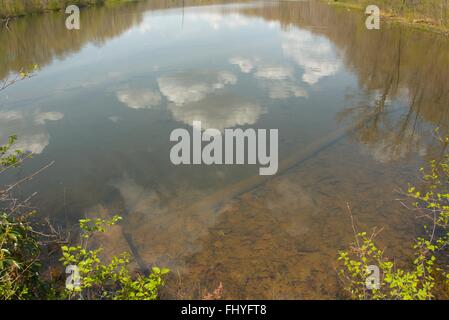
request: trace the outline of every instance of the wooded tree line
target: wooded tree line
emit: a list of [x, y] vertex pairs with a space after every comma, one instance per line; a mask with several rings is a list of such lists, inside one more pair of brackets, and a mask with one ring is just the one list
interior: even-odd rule
[[17, 16], [34, 13], [39, 13], [47, 11], [51, 11], [60, 10], [70, 5], [86, 6], [93, 5], [99, 5], [107, 3], [130, 1], [131, 0], [0, 0], [0, 17], [10, 17]]

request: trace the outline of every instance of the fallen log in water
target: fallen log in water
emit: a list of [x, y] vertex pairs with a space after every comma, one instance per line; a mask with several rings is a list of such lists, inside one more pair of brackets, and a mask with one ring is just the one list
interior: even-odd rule
[[362, 120], [346, 126], [341, 127], [323, 136], [307, 146], [280, 162], [278, 172], [275, 176], [262, 175], [258, 175], [247, 178], [224, 188], [200, 200], [188, 208], [183, 212], [199, 212], [215, 210], [221, 207], [224, 203], [237, 197], [243, 194], [254, 190], [268, 181], [286, 173], [290, 169], [297, 166], [319, 154], [321, 151], [325, 150], [346, 136], [347, 133], [355, 129], [365, 122], [372, 118], [372, 115]]
[[[321, 152], [327, 149], [346, 136], [351, 131], [356, 129], [372, 119], [375, 114], [370, 114], [361, 120], [339, 128], [319, 138], [304, 148], [293, 154], [279, 163], [279, 167], [278, 174], [273, 176], [256, 175], [242, 180], [236, 183], [230, 185], [199, 200], [193, 204], [188, 204], [179, 206], [175, 206], [169, 210], [170, 214], [163, 219], [172, 219], [183, 218], [191, 216], [204, 221], [207, 224], [208, 219], [213, 218], [213, 213], [215, 212], [227, 202], [246, 193], [254, 190], [270, 180], [287, 173], [289, 169], [297, 166], [314, 157]], [[123, 230], [123, 236], [128, 243], [137, 263], [142, 271], [147, 271], [148, 269], [142, 256], [143, 252], [139, 252], [138, 247], [135, 243], [132, 232]], [[180, 236], [179, 241], [183, 241]], [[201, 233], [200, 229], [197, 234]], [[170, 223], [166, 220], [165, 223]]]

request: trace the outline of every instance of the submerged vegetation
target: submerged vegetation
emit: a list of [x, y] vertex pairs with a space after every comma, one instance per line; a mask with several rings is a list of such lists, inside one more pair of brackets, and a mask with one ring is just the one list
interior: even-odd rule
[[[406, 268], [402, 268], [384, 255], [384, 251], [377, 246], [374, 240], [379, 233], [375, 228], [371, 234], [364, 232], [357, 232], [352, 219], [355, 236], [354, 241], [347, 250], [340, 251], [338, 259], [340, 263], [339, 275], [350, 297], [356, 299], [380, 299], [423, 300], [437, 298], [446, 294], [449, 278], [449, 269], [447, 264], [449, 237], [449, 153], [445, 153], [441, 160], [431, 160], [427, 169], [422, 168], [421, 187], [410, 186], [405, 194], [409, 200], [402, 203], [417, 214], [417, 218], [424, 220], [420, 236], [418, 236], [413, 246], [414, 258], [410, 266]], [[369, 283], [373, 279], [372, 266], [378, 267], [380, 272], [376, 285], [368, 289]], [[449, 138], [440, 138], [445, 151], [449, 143]]]

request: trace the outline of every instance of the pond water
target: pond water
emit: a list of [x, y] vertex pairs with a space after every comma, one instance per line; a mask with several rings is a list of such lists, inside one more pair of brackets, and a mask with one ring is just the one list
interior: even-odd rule
[[[400, 206], [398, 190], [417, 181], [417, 168], [427, 160], [439, 156], [442, 150], [431, 135], [434, 127], [446, 130], [449, 124], [449, 38], [385, 23], [379, 31], [366, 31], [363, 14], [329, 6], [321, 1], [275, 2], [155, 1], [81, 10], [81, 30], [66, 31], [64, 14], [49, 14], [19, 19], [0, 31], [0, 80], [12, 75], [24, 67], [38, 63], [42, 69], [35, 76], [0, 92], [0, 140], [17, 133], [19, 148], [35, 152], [35, 156], [6, 180], [23, 176], [55, 160], [55, 164], [19, 190], [22, 196], [38, 190], [33, 202], [41, 215], [49, 217], [57, 225], [72, 228], [80, 217], [123, 215], [125, 221], [95, 240], [105, 248], [105, 255], [131, 250], [135, 268], [157, 265], [171, 268], [172, 276], [163, 295], [172, 298], [196, 298], [223, 283], [225, 298], [298, 299], [340, 297], [340, 288], [335, 269], [337, 251], [350, 243], [352, 231], [347, 207], [349, 203], [360, 230], [383, 226], [379, 241], [392, 257], [405, 257], [415, 234], [415, 217]], [[174, 166], [170, 161], [170, 132], [177, 128], [191, 129], [193, 120], [200, 120], [205, 128], [279, 129], [279, 172], [272, 177], [259, 177], [257, 165], [204, 165]]]

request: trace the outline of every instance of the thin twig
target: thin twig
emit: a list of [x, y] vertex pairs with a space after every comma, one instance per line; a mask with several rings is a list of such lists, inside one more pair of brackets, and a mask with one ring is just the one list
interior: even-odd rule
[[56, 162], [54, 161], [52, 161], [52, 162], [48, 164], [32, 174], [22, 179], [10, 186], [5, 190], [4, 191], [0, 191], [0, 193], [7, 193], [22, 183], [28, 181], [32, 180], [35, 176], [39, 174], [51, 166]]

